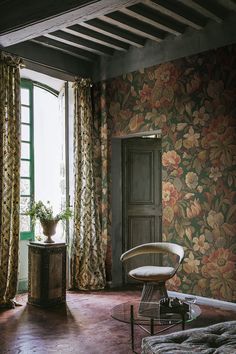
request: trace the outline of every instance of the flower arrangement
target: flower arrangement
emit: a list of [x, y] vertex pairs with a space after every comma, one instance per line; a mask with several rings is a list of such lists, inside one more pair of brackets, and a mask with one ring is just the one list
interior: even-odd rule
[[35, 223], [36, 219], [39, 219], [41, 223], [42, 222], [50, 221], [54, 221], [58, 222], [60, 220], [69, 220], [72, 216], [72, 212], [69, 207], [67, 207], [59, 213], [55, 215], [53, 215], [53, 209], [49, 201], [45, 204], [41, 201], [33, 202], [29, 210], [27, 210], [26, 214], [32, 217], [32, 222]]

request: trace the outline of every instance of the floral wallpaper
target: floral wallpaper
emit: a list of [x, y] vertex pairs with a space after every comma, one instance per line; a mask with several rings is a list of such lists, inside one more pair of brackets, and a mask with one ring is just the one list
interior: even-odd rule
[[[169, 283], [169, 289], [173, 290], [231, 301], [236, 301], [236, 274], [235, 270], [236, 258], [236, 154], [236, 44], [159, 65], [131, 73], [97, 84], [94, 91], [95, 107], [95, 119], [101, 122], [101, 117], [106, 117], [109, 139], [113, 136], [121, 136], [136, 132], [161, 129], [162, 143], [162, 163], [163, 241], [174, 242], [184, 246], [185, 256], [182, 267], [178, 273]], [[109, 197], [103, 208], [108, 211], [109, 223], [111, 223]]]

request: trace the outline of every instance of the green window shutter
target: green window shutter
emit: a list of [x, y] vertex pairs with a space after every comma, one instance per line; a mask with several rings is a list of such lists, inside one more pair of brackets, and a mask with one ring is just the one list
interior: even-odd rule
[[34, 151], [33, 138], [34, 134], [33, 129], [33, 83], [28, 80], [22, 80], [21, 83], [21, 164], [20, 187], [21, 185], [20, 194], [20, 240], [34, 239], [34, 228], [32, 224], [32, 220], [25, 213], [34, 199]]

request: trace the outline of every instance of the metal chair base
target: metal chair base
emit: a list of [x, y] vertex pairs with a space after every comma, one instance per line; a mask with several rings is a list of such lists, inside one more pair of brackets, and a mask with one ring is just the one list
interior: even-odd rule
[[167, 291], [165, 286], [165, 282], [161, 282], [155, 283], [147, 282], [149, 283], [144, 283], [139, 307], [139, 314], [142, 315], [147, 315], [150, 313], [157, 312], [155, 311], [160, 311], [159, 303], [162, 298], [168, 298], [168, 296]]

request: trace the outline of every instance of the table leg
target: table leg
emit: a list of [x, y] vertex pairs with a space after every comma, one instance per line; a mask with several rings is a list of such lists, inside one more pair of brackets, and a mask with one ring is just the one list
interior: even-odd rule
[[133, 305], [131, 305], [130, 310], [130, 315], [131, 331], [131, 341], [132, 351], [134, 351], [134, 310]]
[[185, 313], [183, 313], [182, 316], [182, 330], [185, 330]]
[[154, 335], [154, 320], [152, 317], [150, 321], [151, 325], [150, 328], [151, 326], [150, 331], [150, 335]]

